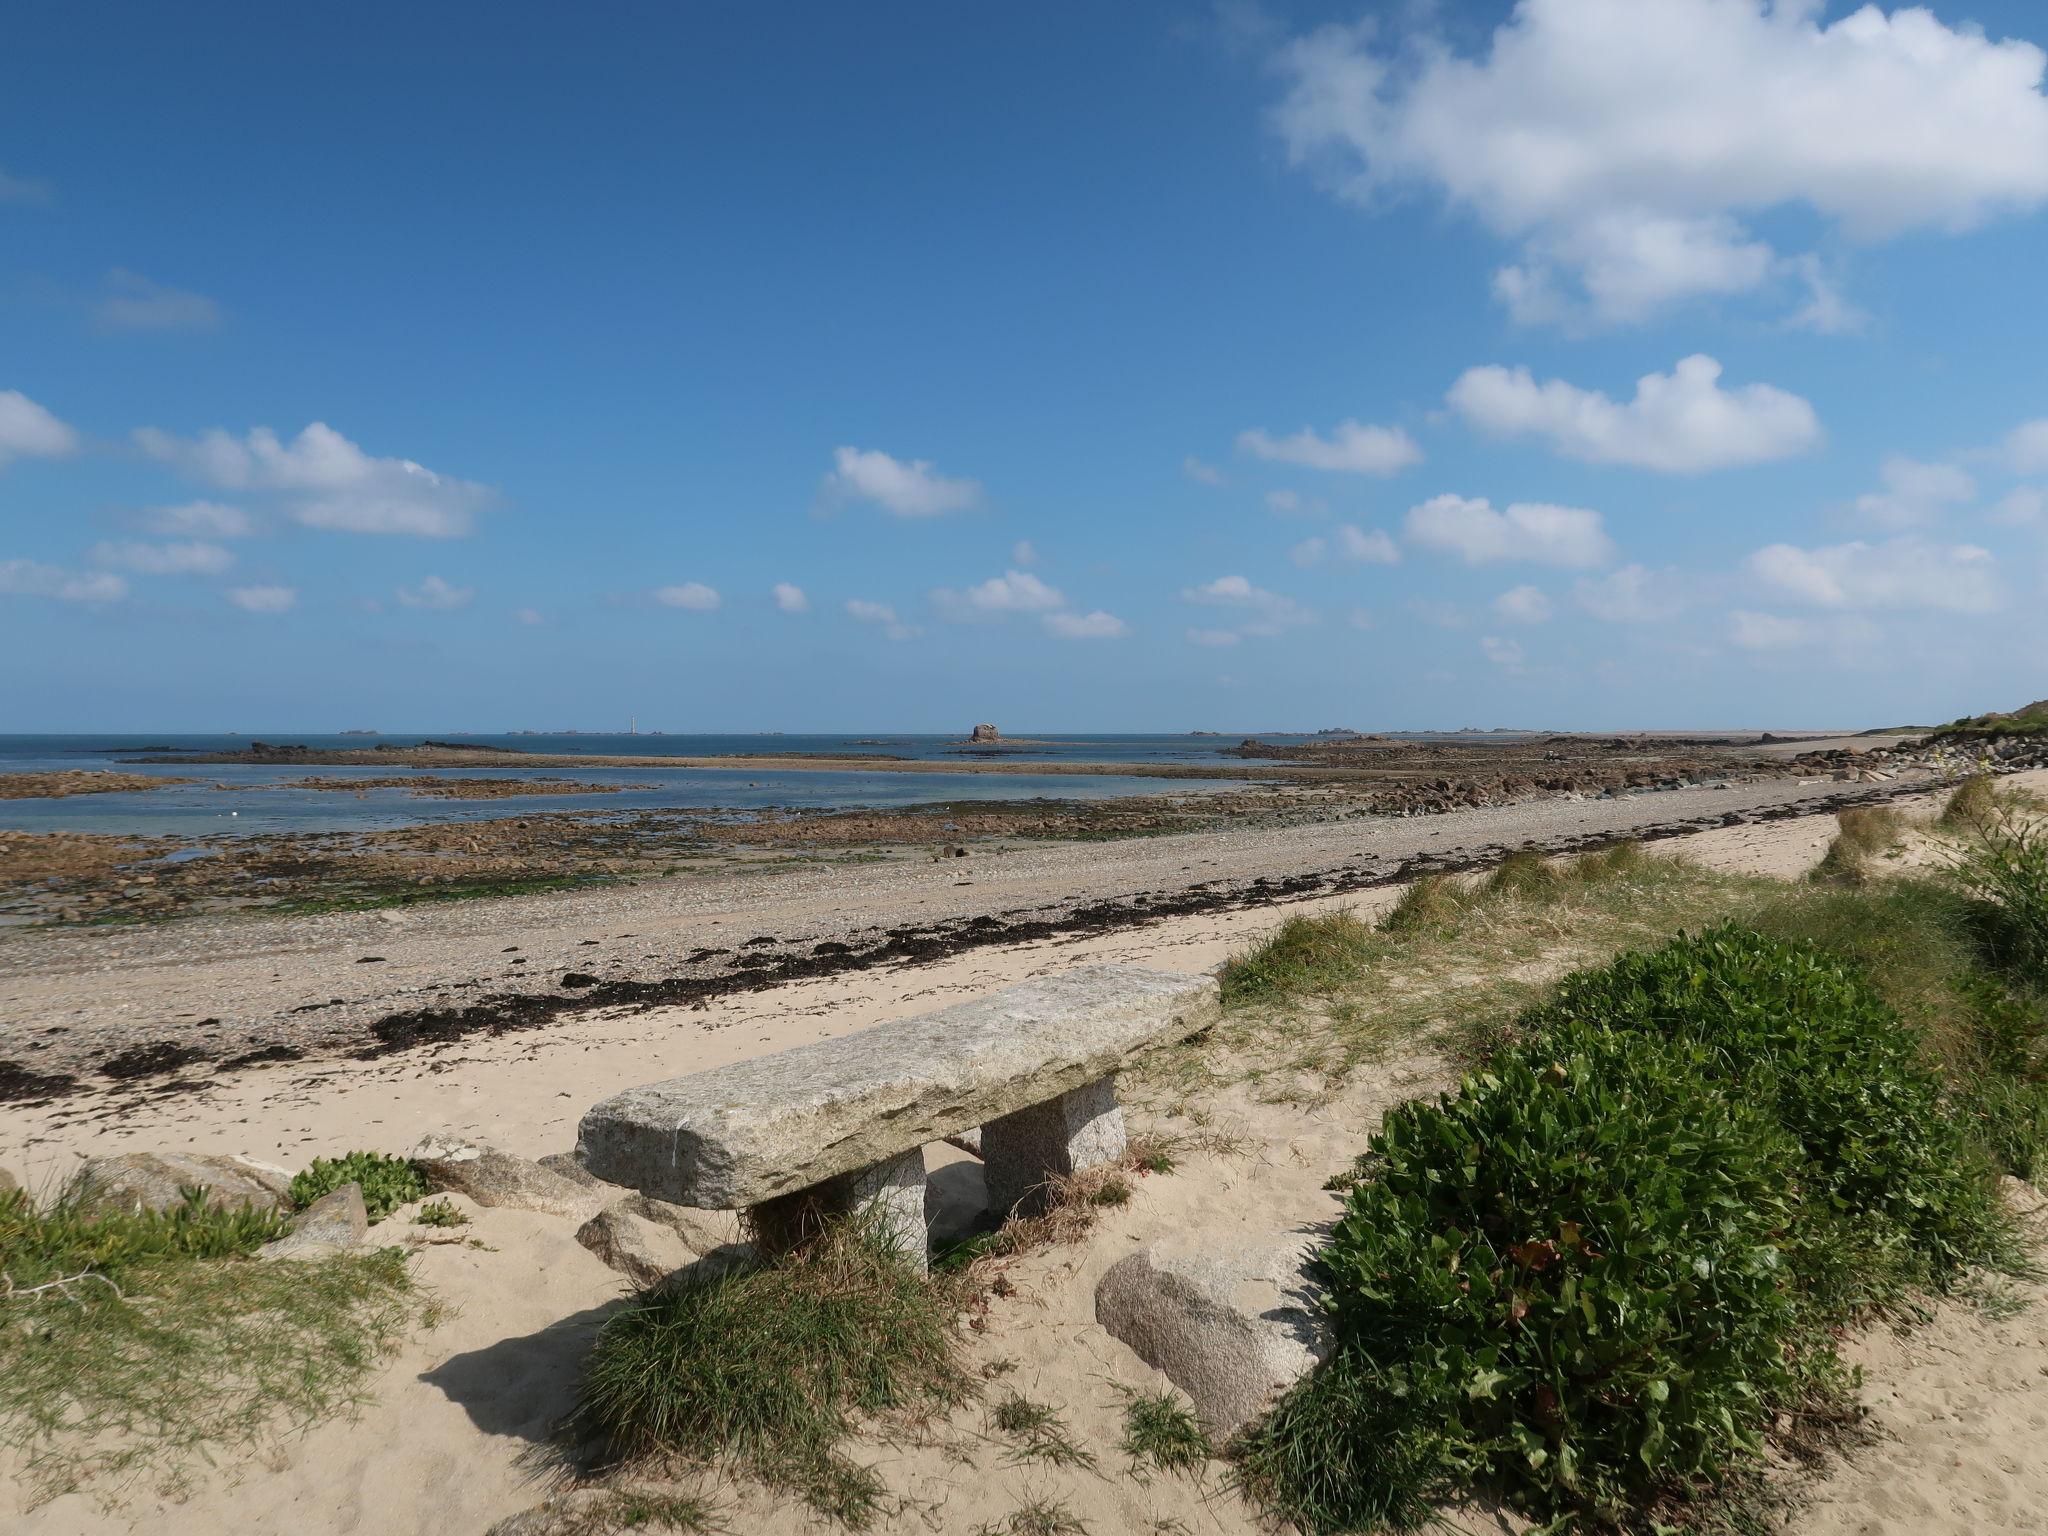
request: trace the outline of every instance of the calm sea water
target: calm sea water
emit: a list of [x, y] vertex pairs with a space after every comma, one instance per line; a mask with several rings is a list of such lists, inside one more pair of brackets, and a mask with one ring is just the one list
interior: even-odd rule
[[257, 739], [323, 749], [413, 745], [428, 735], [329, 736], [278, 733], [251, 735], [0, 735], [0, 772], [112, 767], [153, 776], [197, 778], [199, 783], [145, 792], [0, 801], [0, 829], [214, 837], [301, 830], [349, 831], [431, 822], [497, 818], [564, 809], [597, 812], [687, 807], [723, 810], [885, 808], [957, 800], [1080, 799], [1142, 794], [1197, 793], [1229, 786], [1225, 781], [1175, 781], [1106, 773], [1085, 775], [1032, 773], [1033, 763], [1230, 762], [1218, 754], [1241, 737], [1092, 735], [1059, 737], [1007, 749], [1000, 758], [1016, 770], [965, 776], [890, 772], [885, 759], [982, 760], [979, 752], [963, 756], [959, 737], [912, 735], [488, 735], [428, 733], [435, 739], [546, 754], [657, 757], [789, 752], [877, 758], [874, 771], [774, 772], [756, 766], [605, 769], [556, 764], [526, 769], [424, 770], [435, 776], [566, 777], [654, 786], [610, 795], [540, 795], [485, 801], [422, 799], [399, 789], [342, 792], [265, 788], [310, 776], [363, 779], [420, 772], [406, 768], [220, 764], [126, 765], [119, 760], [157, 748], [236, 752]]

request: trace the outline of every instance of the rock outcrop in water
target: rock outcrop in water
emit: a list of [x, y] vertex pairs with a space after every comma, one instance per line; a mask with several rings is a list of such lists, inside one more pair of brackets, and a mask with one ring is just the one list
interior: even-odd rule
[[1001, 741], [1001, 733], [993, 723], [977, 723], [972, 729], [969, 740], [974, 743], [992, 743]]

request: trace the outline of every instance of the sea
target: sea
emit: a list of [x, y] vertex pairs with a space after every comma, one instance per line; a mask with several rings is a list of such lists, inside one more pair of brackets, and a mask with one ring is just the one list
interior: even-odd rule
[[[458, 733], [314, 735], [276, 732], [227, 735], [0, 735], [0, 773], [96, 768], [198, 781], [150, 791], [0, 801], [0, 829], [215, 838], [300, 831], [343, 832], [569, 810], [598, 814], [693, 808], [743, 815], [768, 810], [882, 809], [964, 800], [1094, 799], [1141, 794], [1198, 794], [1237, 786], [1228, 779], [1175, 780], [1113, 773], [1033, 773], [1042, 764], [1230, 764], [1220, 753], [1244, 735], [1033, 734], [991, 752], [944, 735]], [[434, 770], [282, 764], [130, 765], [120, 759], [163, 751], [232, 752], [258, 741], [324, 750], [414, 745], [428, 740], [563, 756], [690, 757], [782, 753], [877, 759], [873, 771], [774, 771], [739, 760], [729, 767], [575, 769], [572, 764]], [[276, 788], [304, 777], [369, 779], [416, 774], [450, 777], [568, 777], [651, 786], [608, 795], [537, 795], [477, 801], [417, 797], [400, 788], [345, 792]], [[1003, 769], [967, 775], [891, 772], [888, 759], [1003, 762]], [[1266, 732], [1260, 739], [1276, 743], [1307, 738]]]

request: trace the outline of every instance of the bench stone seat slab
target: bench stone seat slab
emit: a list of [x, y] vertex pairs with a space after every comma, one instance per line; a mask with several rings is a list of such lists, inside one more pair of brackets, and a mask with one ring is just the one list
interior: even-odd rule
[[595, 1177], [681, 1205], [740, 1210], [899, 1158], [930, 1143], [1064, 1096], [1111, 1076], [1136, 1053], [1203, 1029], [1216, 1014], [1216, 980], [1125, 965], [1096, 965], [1035, 979], [981, 998], [826, 1041], [623, 1092], [596, 1105], [581, 1122], [576, 1156]]

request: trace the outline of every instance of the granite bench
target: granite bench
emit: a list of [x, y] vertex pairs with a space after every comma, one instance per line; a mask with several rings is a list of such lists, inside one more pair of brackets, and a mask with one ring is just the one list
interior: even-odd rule
[[576, 1157], [596, 1177], [679, 1205], [748, 1211], [756, 1230], [771, 1243], [823, 1215], [873, 1206], [905, 1252], [922, 1263], [926, 1254], [924, 1146], [977, 1128], [990, 1208], [1005, 1215], [1036, 1197], [1050, 1179], [1120, 1158], [1126, 1145], [1115, 1075], [1136, 1053], [1205, 1028], [1215, 1015], [1216, 980], [1125, 965], [1096, 965], [1029, 981], [988, 996], [802, 1047], [628, 1090], [598, 1104], [581, 1121]]

